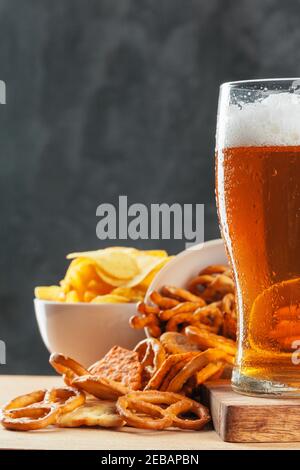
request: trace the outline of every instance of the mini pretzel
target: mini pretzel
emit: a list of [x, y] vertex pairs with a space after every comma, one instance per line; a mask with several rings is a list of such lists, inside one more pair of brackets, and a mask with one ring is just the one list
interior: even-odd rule
[[[119, 398], [117, 402], [117, 410], [122, 418], [126, 421], [127, 424], [136, 428], [160, 430], [164, 429], [172, 425], [172, 417], [167, 415], [166, 414], [163, 408], [149, 402], [151, 398], [144, 395], [142, 400], [140, 393], [146, 393], [144, 392], [135, 392]], [[137, 412], [142, 413], [142, 416], [138, 416]]]
[[162, 383], [159, 388], [160, 391], [167, 391], [170, 383], [173, 379], [178, 373], [191, 359], [191, 357], [184, 357], [175, 364], [166, 375]]
[[149, 332], [150, 335], [155, 338], [159, 337], [161, 334], [161, 330], [158, 323], [159, 323], [157, 317], [153, 314], [149, 314], [149, 315], [141, 317], [137, 315], [132, 316], [129, 321], [130, 326], [133, 328], [138, 329], [147, 328]]
[[207, 349], [207, 350], [194, 356], [179, 372], [171, 381], [168, 387], [167, 391], [174, 392], [179, 392], [182, 388], [185, 383], [197, 372], [202, 369], [211, 362], [226, 361], [228, 356], [223, 351], [216, 349]]
[[226, 313], [232, 314], [232, 312], [235, 312], [235, 298], [234, 294], [230, 293], [227, 293], [223, 298], [221, 303], [223, 312]]
[[200, 297], [192, 293], [185, 289], [171, 286], [164, 286], [162, 289], [162, 294], [168, 297], [169, 297], [173, 298], [182, 302], [182, 301], [201, 302], [199, 303], [203, 304], [203, 299]]
[[142, 301], [137, 304], [137, 311], [145, 315], [149, 315], [153, 314], [155, 315], [159, 313], [160, 312], [160, 308], [156, 305], [149, 305]]
[[206, 274], [214, 275], [215, 274], [220, 274], [224, 273], [228, 271], [228, 266], [219, 264], [220, 265], [211, 265], [206, 267], [199, 272], [199, 275]]
[[203, 369], [196, 373], [196, 377], [197, 385], [199, 385], [205, 382], [210, 379], [215, 379], [222, 374], [222, 373], [224, 369], [225, 365], [223, 361], [219, 361], [215, 362], [212, 362], [206, 365]]
[[176, 306], [180, 303], [179, 301], [171, 298], [160, 295], [157, 291], [152, 291], [150, 294], [150, 298], [152, 302], [162, 309], [170, 309]]
[[216, 303], [213, 304], [210, 304], [204, 307], [201, 307], [196, 310], [193, 315], [194, 319], [199, 321], [204, 324], [214, 327], [214, 328], [217, 332], [219, 329], [223, 324], [223, 316], [219, 308], [213, 305], [216, 304]]
[[153, 314], [149, 314], [146, 316], [141, 316], [135, 315], [131, 317], [129, 321], [130, 325], [131, 326], [136, 329], [140, 329], [150, 325], [156, 325], [158, 322], [157, 317]]
[[43, 401], [45, 397], [45, 395], [47, 391], [43, 389], [44, 390], [40, 390], [34, 391], [30, 393], [19, 396], [13, 399], [6, 404], [2, 407], [2, 412], [4, 412], [8, 410], [19, 408], [24, 408], [32, 405], [36, 405], [37, 403], [41, 404]]
[[73, 359], [70, 358], [59, 353], [53, 353], [50, 357], [49, 362], [53, 367], [59, 374], [63, 375], [65, 381], [67, 385], [71, 384], [72, 380], [79, 376], [85, 375], [89, 373], [83, 366]]
[[[178, 326], [184, 323], [193, 324], [193, 315], [192, 313], [182, 313], [174, 316], [167, 322], [166, 329], [167, 332], [174, 332], [178, 331]], [[194, 319], [195, 322], [197, 320], [195, 319]]]
[[12, 409], [8, 409], [2, 412], [1, 422], [4, 427], [8, 429], [23, 431], [42, 429], [50, 425], [55, 424], [59, 411], [58, 407], [55, 404], [51, 405], [47, 405], [42, 403], [34, 405]]
[[146, 328], [149, 333], [150, 336], [154, 338], [158, 338], [160, 337], [162, 332], [160, 327], [159, 326], [154, 324], [151, 324], [146, 327]]
[[162, 364], [166, 358], [166, 353], [164, 348], [161, 342], [154, 338], [149, 338], [139, 342], [136, 346], [134, 350], [138, 353], [141, 364], [142, 365], [144, 378], [148, 381], [159, 368]]
[[[139, 428], [160, 430], [172, 426], [188, 429], [199, 429], [205, 425], [210, 419], [208, 412], [205, 407], [196, 402], [181, 395], [172, 393], [152, 391], [146, 392], [133, 392], [118, 399], [117, 405], [117, 409], [119, 413], [129, 425]], [[187, 411], [191, 411], [197, 415], [200, 419], [192, 420], [178, 418], [178, 415]], [[164, 409], [158, 405], [168, 406]], [[141, 417], [137, 412], [143, 413]]]
[[43, 401], [46, 394], [46, 390], [38, 390], [27, 394], [16, 397], [5, 405], [2, 408], [1, 422], [4, 427], [8, 429], [19, 430], [31, 430], [40, 429], [55, 423], [59, 411], [56, 405], [46, 404]]
[[120, 396], [124, 395], [129, 392], [129, 388], [119, 382], [114, 381], [106, 378], [93, 375], [86, 375], [74, 379], [72, 382], [72, 385], [80, 390], [82, 390], [98, 398], [106, 400], [116, 400]]
[[187, 336], [189, 338], [197, 344], [200, 348], [204, 350], [208, 348], [216, 348], [220, 349], [230, 355], [235, 356], [236, 352], [236, 344], [233, 340], [226, 338], [222, 336], [211, 333], [204, 329], [191, 326], [185, 327], [185, 333]]
[[69, 387], [67, 388], [54, 388], [50, 390], [45, 393], [44, 402], [47, 405], [51, 405], [56, 404], [59, 410], [59, 414], [64, 414], [72, 411], [85, 403], [85, 394], [78, 390], [74, 388]]
[[[171, 405], [166, 409], [166, 414], [172, 417], [173, 426], [177, 427], [181, 429], [194, 430], [199, 430], [203, 428], [210, 420], [210, 416], [207, 408], [202, 405], [194, 400], [185, 398]], [[186, 419], [178, 416], [186, 413], [192, 413], [196, 415], [199, 419]]]
[[164, 347], [168, 354], [177, 354], [184, 353], [192, 351], [200, 351], [197, 345], [191, 341], [183, 334], [175, 332], [166, 332], [160, 337], [160, 341]]
[[190, 359], [198, 353], [192, 351], [187, 353], [179, 354], [175, 354], [171, 355], [165, 360], [161, 366], [152, 377], [145, 388], [145, 390], [159, 390], [161, 385], [162, 385], [163, 381], [172, 368], [179, 362], [183, 360]]
[[189, 289], [195, 294], [201, 295], [202, 298], [207, 301], [213, 301], [221, 299], [228, 293], [234, 293], [235, 289], [234, 285], [234, 281], [228, 276], [224, 274], [220, 274], [216, 276], [209, 274], [201, 274], [191, 281], [189, 285]]
[[85, 395], [76, 389], [68, 388], [55, 388], [49, 391], [43, 390], [38, 390], [15, 398], [5, 405], [2, 409], [2, 417], [1, 422], [6, 428], [18, 430], [31, 430], [40, 429], [55, 423], [57, 416], [74, 410], [85, 402]]
[[205, 301], [201, 302], [193, 302], [185, 301], [187, 302], [182, 302], [177, 305], [171, 309], [168, 309], [160, 311], [159, 315], [159, 319], [163, 321], [167, 321], [169, 320], [174, 316], [180, 313], [191, 313], [198, 309], [198, 308], [204, 306], [205, 304], [206, 306]]

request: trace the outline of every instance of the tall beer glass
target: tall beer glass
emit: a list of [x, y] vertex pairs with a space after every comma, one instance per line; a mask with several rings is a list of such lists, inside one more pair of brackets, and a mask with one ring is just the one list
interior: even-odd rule
[[232, 381], [233, 388], [238, 392], [254, 395], [300, 396], [300, 79], [269, 80], [225, 83], [221, 86], [219, 102], [216, 143], [216, 193], [220, 226], [236, 281], [238, 317], [238, 351]]

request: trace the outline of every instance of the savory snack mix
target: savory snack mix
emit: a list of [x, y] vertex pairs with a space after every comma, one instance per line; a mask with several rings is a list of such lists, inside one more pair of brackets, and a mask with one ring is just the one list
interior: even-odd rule
[[[202, 270], [186, 289], [167, 286], [149, 296], [153, 304], [139, 303], [138, 314], [129, 321], [133, 327], [147, 327], [148, 338], [139, 342], [132, 351], [116, 345], [100, 360], [86, 368], [73, 359], [56, 352], [50, 356], [50, 364], [62, 376], [65, 386], [48, 390], [38, 390], [13, 399], [2, 408], [1, 423], [7, 429], [24, 431], [41, 429], [51, 425], [62, 427], [96, 426], [118, 428], [126, 425], [137, 428], [160, 430], [172, 427], [189, 430], [201, 430], [210, 420], [209, 410], [199, 401], [199, 390], [204, 381], [218, 379], [225, 370], [232, 367], [236, 350], [235, 339], [236, 320], [233, 283], [230, 271], [226, 266], [210, 266]], [[116, 272], [113, 261], [118, 250], [113, 249], [104, 254], [98, 252], [84, 253], [84, 257], [72, 255], [77, 263], [85, 265], [85, 273], [99, 273], [99, 259], [106, 279], [101, 278], [101, 283], [111, 280]], [[140, 271], [129, 260], [130, 272], [127, 288], [142, 283]], [[71, 283], [73, 289], [75, 284], [69, 270], [59, 289], [63, 289], [64, 282]], [[82, 284], [76, 284], [76, 291], [83, 295], [88, 291], [82, 289]], [[147, 275], [160, 264], [153, 261], [153, 265], [148, 267]], [[125, 280], [126, 270], [119, 269], [118, 274]], [[146, 261], [148, 255], [144, 253], [139, 255]], [[151, 258], [160, 258], [152, 253]], [[72, 271], [77, 264], [73, 261]]]

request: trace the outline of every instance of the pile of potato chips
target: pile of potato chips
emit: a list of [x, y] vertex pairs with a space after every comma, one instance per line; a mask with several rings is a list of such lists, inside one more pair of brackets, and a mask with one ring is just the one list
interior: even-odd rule
[[153, 250], [143, 251], [132, 248], [122, 247], [112, 247], [95, 251], [75, 253], [68, 254], [67, 258], [72, 260], [60, 285], [35, 287], [35, 297], [39, 299], [64, 302], [118, 303], [136, 302], [142, 300], [152, 280], [157, 273], [170, 259], [166, 251], [162, 250]]

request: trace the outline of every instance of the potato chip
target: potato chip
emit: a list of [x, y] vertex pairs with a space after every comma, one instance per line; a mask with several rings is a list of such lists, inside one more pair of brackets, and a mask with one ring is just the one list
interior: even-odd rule
[[145, 289], [146, 292], [148, 288], [152, 282], [157, 273], [174, 257], [168, 257], [164, 259], [160, 261], [161, 262], [157, 264], [154, 269], [149, 272], [149, 273], [138, 285], [141, 289]]
[[114, 303], [135, 302], [143, 300], [146, 292], [155, 275], [170, 259], [164, 250], [139, 250], [128, 247], [111, 247], [94, 251], [68, 254], [67, 258], [72, 259], [65, 276], [60, 282], [60, 286], [52, 286], [45, 288], [37, 288], [36, 295], [39, 299], [72, 302]]
[[64, 301], [65, 296], [63, 291], [61, 287], [59, 286], [54, 285], [52, 286], [39, 286], [35, 288], [34, 292], [37, 299], [47, 300], [52, 301]]
[[121, 296], [127, 298], [129, 302], [138, 302], [143, 300], [145, 295], [146, 291], [141, 289], [137, 287], [128, 288], [126, 287], [118, 287], [112, 290], [111, 294]]
[[78, 293], [74, 290], [72, 290], [66, 294], [65, 299], [66, 302], [75, 303], [80, 302], [81, 300], [78, 295]]
[[124, 253], [123, 251], [115, 249], [117, 250], [100, 250], [88, 252], [78, 253], [73, 253], [67, 256], [68, 259], [80, 257], [85, 257], [90, 259], [94, 261], [97, 265], [101, 272], [103, 272], [106, 276], [118, 279], [127, 280], [131, 279], [139, 273], [139, 268], [135, 260], [130, 253]]
[[99, 375], [101, 377], [108, 378], [116, 382], [119, 382], [133, 390], [137, 390], [141, 388], [141, 383], [142, 367], [139, 361], [138, 353], [136, 352], [125, 349], [119, 346], [114, 346], [103, 358], [94, 364], [88, 369], [91, 374]]
[[102, 295], [94, 297], [91, 301], [91, 303], [128, 303], [129, 301], [129, 299], [123, 296], [112, 294], [105, 294], [107, 295]]

